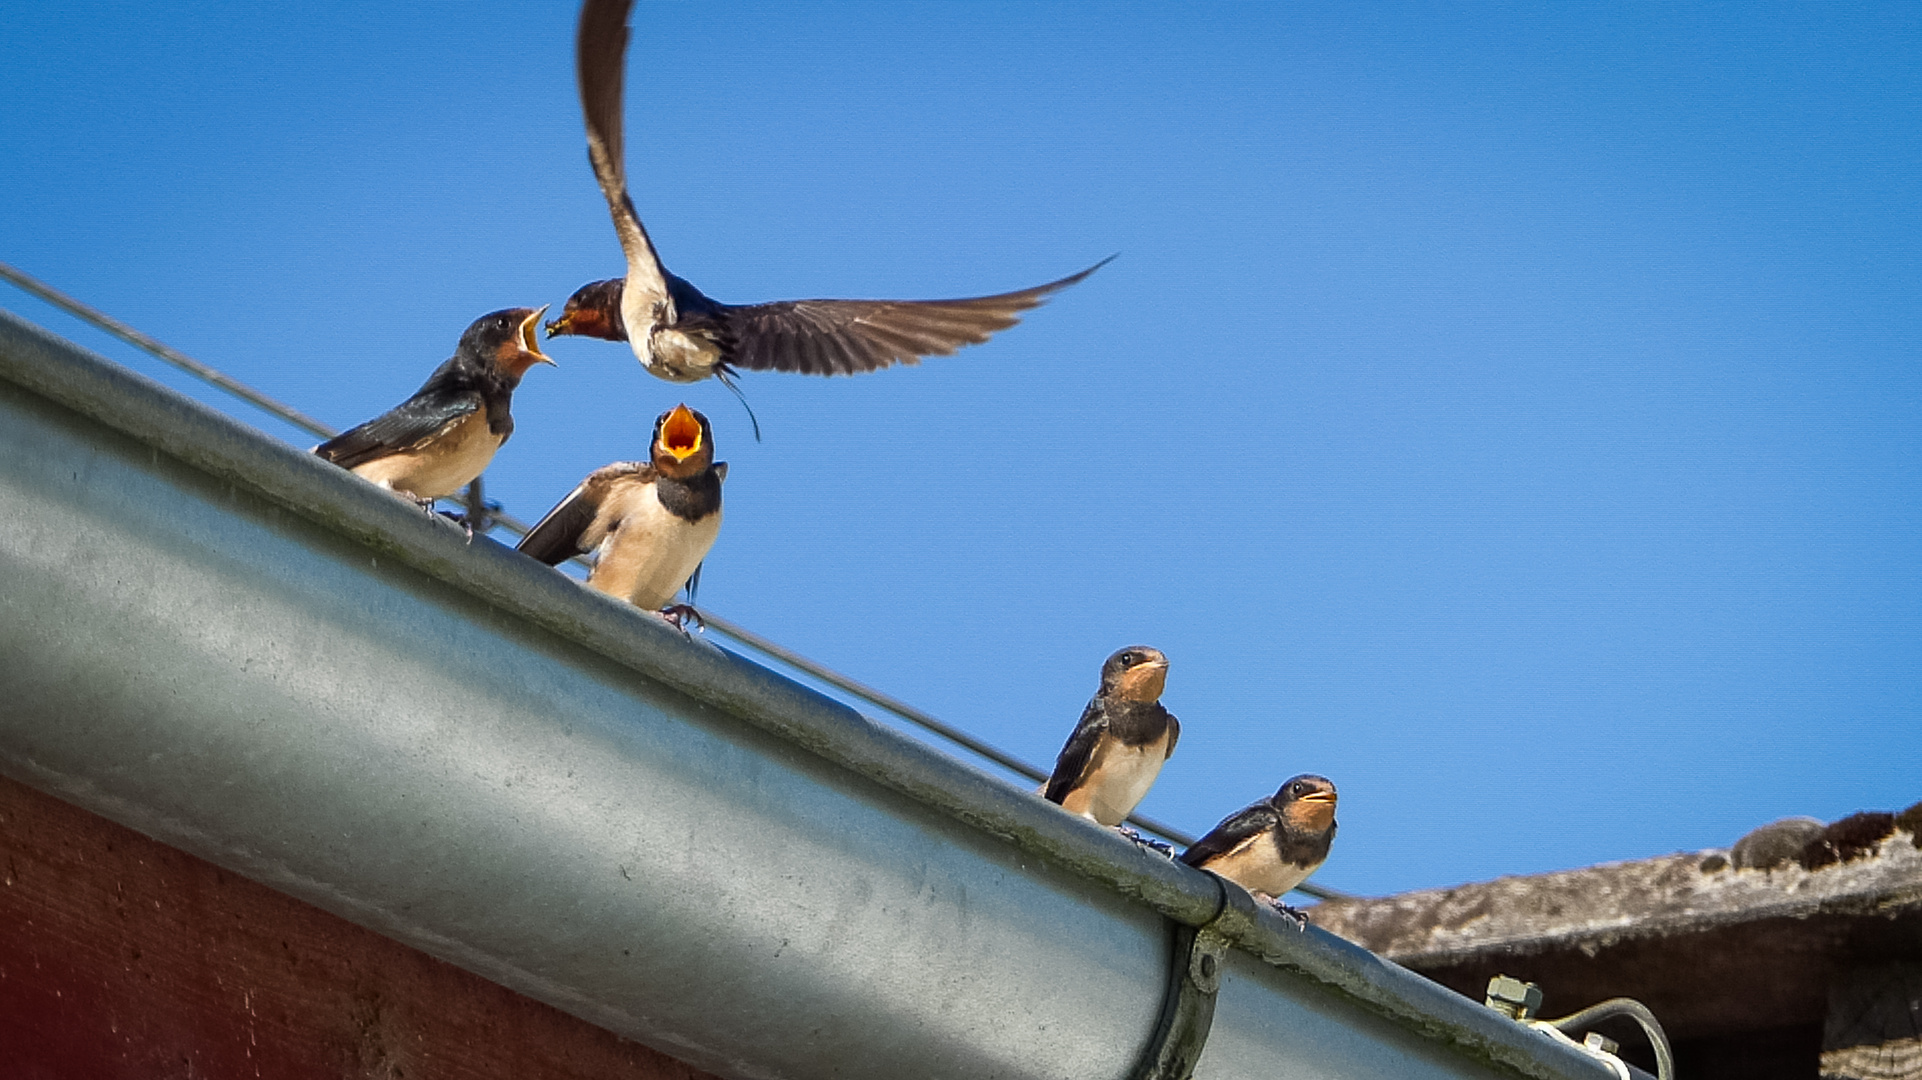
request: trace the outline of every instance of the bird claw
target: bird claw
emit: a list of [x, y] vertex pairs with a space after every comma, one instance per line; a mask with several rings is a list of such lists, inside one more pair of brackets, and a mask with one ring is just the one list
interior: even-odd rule
[[1123, 836], [1139, 846], [1146, 848], [1162, 856], [1170, 859], [1174, 859], [1174, 848], [1170, 845], [1144, 836], [1126, 825], [1116, 827], [1118, 832]]
[[658, 613], [662, 618], [688, 635], [687, 622], [691, 619], [697, 629], [705, 632], [705, 622], [693, 606], [686, 604], [675, 604], [662, 609]]
[[1269, 904], [1275, 911], [1292, 924], [1298, 932], [1304, 932], [1309, 923], [1308, 914], [1283, 902], [1280, 898], [1269, 898]]
[[[440, 511], [437, 515], [459, 525], [463, 528], [466, 543], [471, 544], [476, 533], [471, 515], [465, 513], [450, 511]], [[434, 513], [430, 506], [429, 512]]]

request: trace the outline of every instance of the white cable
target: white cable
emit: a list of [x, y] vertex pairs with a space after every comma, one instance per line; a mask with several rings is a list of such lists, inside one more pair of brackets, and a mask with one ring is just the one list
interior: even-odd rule
[[1629, 1067], [1618, 1057], [1611, 1053], [1575, 1040], [1547, 1021], [1531, 1020], [1526, 1024], [1535, 1030], [1553, 1038], [1582, 1053], [1598, 1060], [1610, 1068], [1619, 1080], [1633, 1080]]

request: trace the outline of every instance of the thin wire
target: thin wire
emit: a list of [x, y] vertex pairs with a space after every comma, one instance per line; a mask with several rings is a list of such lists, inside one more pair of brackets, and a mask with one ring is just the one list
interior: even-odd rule
[[[703, 617], [711, 627], [752, 648], [943, 737], [1008, 770], [1035, 782], [1047, 782], [1050, 774], [994, 747], [939, 719], [881, 691], [863, 684], [718, 616], [703, 613]], [[1131, 815], [1127, 820], [1138, 827], [1185, 847], [1193, 845], [1195, 838], [1165, 824], [1141, 815]]]
[[335, 430], [168, 346], [4, 263], [0, 263], [0, 275], [23, 290], [107, 332], [208, 383], [322, 439], [331, 438]]
[[[911, 723], [1029, 780], [1045, 782], [1049, 774], [907, 703], [850, 678], [714, 614], [703, 611], [704, 623], [735, 641]], [[223, 391], [320, 438], [332, 438], [336, 430], [218, 371], [2, 262], [0, 276], [29, 293]], [[488, 506], [481, 494], [481, 482], [477, 478], [465, 495], [469, 513], [479, 510], [474, 529], [482, 533], [495, 524], [523, 537], [532, 527], [506, 513]], [[1196, 838], [1170, 826], [1139, 814], [1130, 816], [1127, 822], [1184, 847], [1192, 846]], [[1345, 898], [1348, 894], [1305, 883], [1294, 890], [1324, 900]]]
[[[1049, 774], [901, 700], [857, 681], [725, 619], [704, 611], [701, 616], [708, 626], [738, 642], [921, 727], [1031, 781], [1046, 782]], [[1158, 820], [1134, 813], [1126, 821], [1185, 848], [1194, 845], [1196, 838]], [[1321, 900], [1347, 899], [1350, 894], [1305, 882], [1293, 890]]]

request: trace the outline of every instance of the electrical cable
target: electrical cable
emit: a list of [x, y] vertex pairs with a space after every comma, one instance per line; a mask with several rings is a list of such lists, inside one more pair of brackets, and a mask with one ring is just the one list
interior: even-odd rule
[[1551, 1024], [1543, 1021], [1533, 1020], [1524, 1022], [1529, 1028], [1578, 1052], [1597, 1060], [1610, 1070], [1617, 1080], [1634, 1080], [1629, 1067], [1616, 1055], [1596, 1046], [1591, 1046], [1584, 1042], [1578, 1042], [1570, 1036]]
[[[323, 440], [337, 434], [334, 429], [6, 264], [0, 262], [0, 277], [38, 298], [247, 403]], [[1035, 781], [1045, 781], [1049, 774], [908, 704], [850, 678], [711, 613], [701, 613], [706, 624], [736, 642], [911, 723], [1012, 772]], [[466, 504], [470, 513], [480, 511], [474, 528], [482, 533], [495, 524], [523, 537], [532, 527], [484, 502], [478, 478], [467, 493]], [[1142, 815], [1131, 815], [1127, 820], [1138, 827], [1184, 847], [1192, 846], [1196, 838]], [[1321, 900], [1345, 899], [1349, 894], [1306, 883], [1293, 890]]]
[[0, 277], [42, 300], [246, 402], [322, 439], [332, 438], [335, 430], [186, 355], [4, 263], [0, 263]]
[[1623, 1016], [1631, 1018], [1639, 1024], [1653, 1049], [1657, 1065], [1658, 1080], [1674, 1080], [1674, 1070], [1672, 1050], [1665, 1033], [1652, 1011], [1639, 1002], [1628, 998], [1614, 998], [1599, 1003], [1562, 1018], [1536, 1021], [1538, 1024], [1550, 1026], [1564, 1034], [1571, 1035], [1578, 1030], [1588, 1028], [1598, 1021]]

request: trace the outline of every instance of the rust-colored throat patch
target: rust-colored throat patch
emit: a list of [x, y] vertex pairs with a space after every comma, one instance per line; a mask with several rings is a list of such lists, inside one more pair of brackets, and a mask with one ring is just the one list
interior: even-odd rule
[[1335, 818], [1337, 802], [1335, 794], [1325, 792], [1315, 792], [1300, 798], [1288, 806], [1288, 815], [1297, 826], [1313, 832], [1325, 831]]
[[532, 312], [520, 323], [515, 340], [511, 343], [505, 342], [498, 349], [499, 363], [518, 378], [536, 363], [554, 364], [552, 360], [541, 352], [538, 343], [540, 320], [548, 308], [544, 306]]

